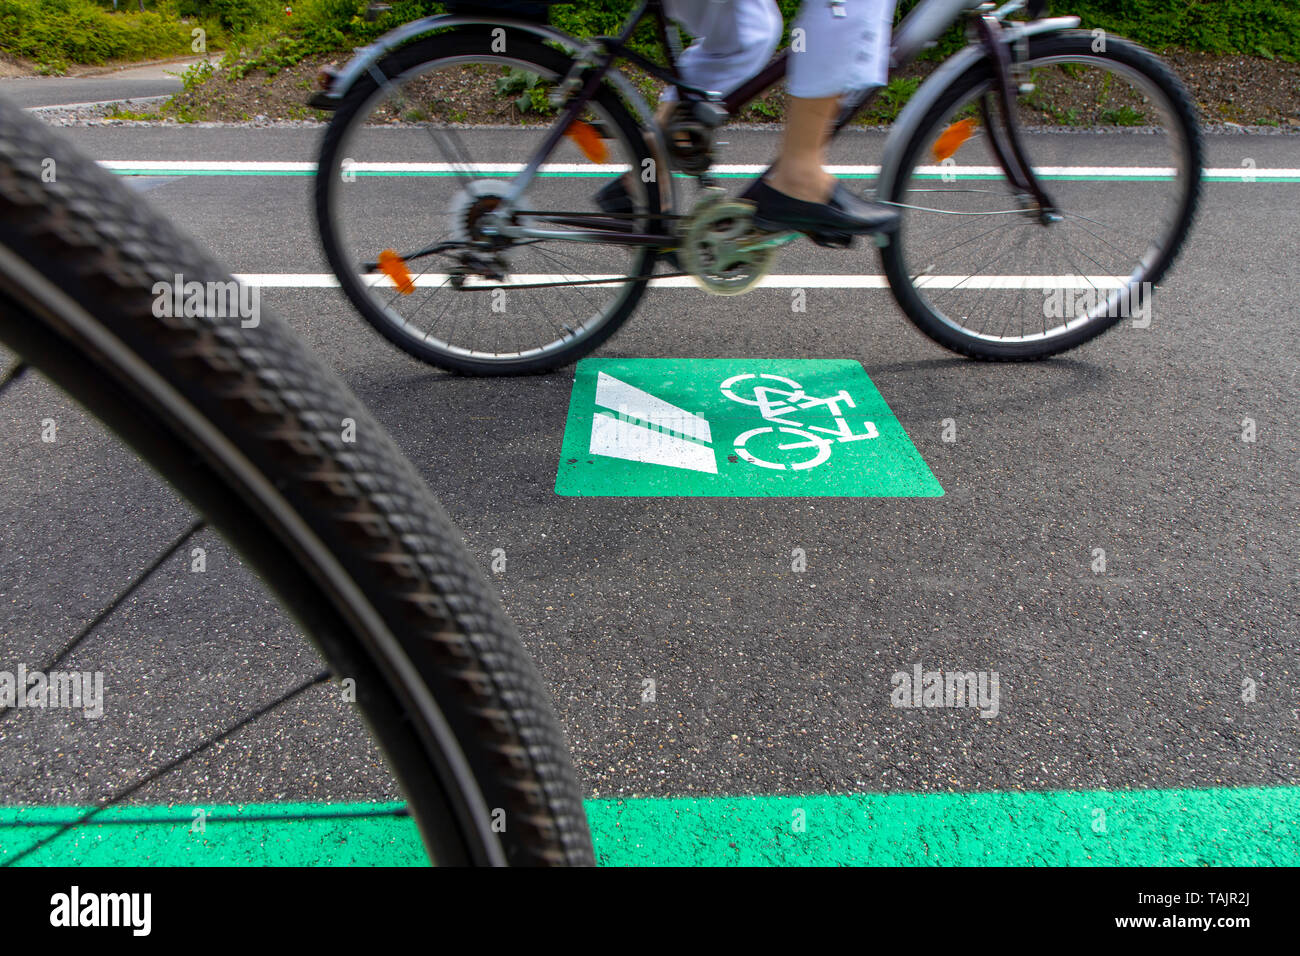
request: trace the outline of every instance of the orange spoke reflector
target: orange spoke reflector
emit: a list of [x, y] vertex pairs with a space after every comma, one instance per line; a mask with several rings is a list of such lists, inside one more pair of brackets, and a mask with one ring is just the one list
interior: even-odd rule
[[975, 120], [968, 118], [953, 123], [937, 138], [932, 147], [932, 153], [935, 161], [940, 162], [953, 156], [957, 151], [973, 134], [977, 125]]
[[581, 120], [574, 120], [564, 134], [574, 141], [589, 161], [600, 164], [604, 163], [607, 158], [607, 148], [605, 143], [594, 126]]
[[403, 258], [395, 251], [391, 249], [385, 249], [379, 254], [378, 261], [379, 269], [392, 280], [401, 294], [408, 295], [414, 291], [415, 284]]

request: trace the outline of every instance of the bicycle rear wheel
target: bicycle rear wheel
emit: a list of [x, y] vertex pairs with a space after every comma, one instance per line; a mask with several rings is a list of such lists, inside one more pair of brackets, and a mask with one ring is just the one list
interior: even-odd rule
[[[884, 199], [902, 206], [901, 230], [882, 251], [883, 264], [896, 300], [921, 331], [945, 347], [971, 357], [999, 360], [1036, 360], [1077, 347], [1126, 318], [1150, 319], [1150, 294], [1172, 265], [1189, 231], [1197, 207], [1202, 173], [1202, 147], [1194, 109], [1180, 81], [1152, 53], [1118, 38], [1107, 37], [1100, 49], [1091, 34], [1065, 32], [1030, 38], [1025, 68], [1034, 90], [1018, 97], [1017, 110], [1028, 158], [1061, 213], [1059, 220], [1043, 223], [1025, 196], [1017, 196], [1002, 170], [979, 105], [993, 99], [991, 65], [984, 59], [956, 80], [922, 120], [904, 150], [899, 173]], [[1103, 168], [1083, 169], [1071, 147], [1096, 145], [1099, 137], [1109, 146]]]
[[[592, 855], [580, 794], [546, 692], [497, 601], [428, 487], [356, 397], [272, 315], [228, 316], [209, 308], [156, 317], [177, 280], [233, 288], [229, 274], [110, 175], [16, 108], [0, 101], [0, 340], [93, 412], [192, 502], [243, 555], [300, 624], [336, 676], [354, 679], [358, 706], [402, 787], [431, 856], [439, 864], [590, 864]], [[46, 168], [58, 169], [54, 182], [41, 181]]]
[[[562, 216], [604, 216], [593, 200], [598, 188], [630, 169], [625, 228], [645, 234], [660, 211], [660, 190], [645, 137], [614, 91], [602, 85], [584, 113], [586, 154], [575, 139], [562, 139], [528, 189], [514, 222], [544, 228], [559, 237], [494, 242], [480, 231], [483, 215], [493, 209], [551, 127], [541, 124], [526, 134], [518, 129], [519, 120], [550, 115], [549, 95], [573, 67], [572, 59], [533, 36], [504, 28], [497, 39], [483, 26], [435, 34], [386, 55], [347, 92], [325, 134], [320, 153], [315, 192], [317, 222], [326, 256], [351, 303], [376, 330], [413, 357], [448, 370], [486, 375], [542, 372], [569, 364], [607, 340], [635, 309], [657, 257], [654, 249], [562, 238], [582, 230], [582, 221]], [[459, 130], [467, 105], [517, 129]], [[379, 268], [386, 255], [405, 275]]]

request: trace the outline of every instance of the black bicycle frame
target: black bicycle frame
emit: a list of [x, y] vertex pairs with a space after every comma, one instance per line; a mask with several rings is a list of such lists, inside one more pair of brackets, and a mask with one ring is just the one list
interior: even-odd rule
[[[592, 98], [617, 59], [627, 60], [664, 82], [673, 85], [681, 101], [709, 101], [733, 116], [787, 75], [790, 54], [784, 50], [759, 73], [725, 96], [684, 82], [677, 68], [677, 30], [665, 11], [662, 0], [642, 0], [626, 21], [617, 37], [595, 37], [590, 41], [600, 51], [594, 58], [577, 63], [574, 70], [586, 73], [580, 92], [570, 98], [563, 111], [520, 175], [514, 179], [505, 205], [512, 206], [521, 197], [544, 162]], [[1000, 19], [1025, 4], [1012, 1], [1000, 9], [974, 18], [974, 35], [994, 66], [993, 77], [1002, 119], [1002, 129], [994, 123], [987, 96], [980, 102], [993, 151], [1009, 180], [1020, 193], [1033, 196], [1042, 216], [1054, 215], [1057, 209], [1027, 160], [1014, 107], [1016, 91], [1012, 59]], [[909, 13], [894, 31], [890, 64], [891, 72], [909, 64], [963, 13], [983, 6], [979, 0], [924, 0]], [[594, 226], [590, 231], [570, 230], [546, 236], [576, 241], [614, 242], [621, 245], [663, 246], [664, 235], [616, 231], [609, 216], [564, 215], [564, 224]], [[656, 32], [667, 66], [656, 63], [626, 45], [646, 17], [654, 17]], [[847, 99], [833, 127], [834, 136], [855, 118], [878, 94], [880, 87], [871, 87]], [[546, 234], [530, 229], [524, 234], [534, 237]], [[565, 83], [575, 82], [572, 73]]]

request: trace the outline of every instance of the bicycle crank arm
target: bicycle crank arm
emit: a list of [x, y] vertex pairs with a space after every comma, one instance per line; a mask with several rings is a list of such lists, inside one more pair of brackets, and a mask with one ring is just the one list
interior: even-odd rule
[[802, 234], [797, 232], [782, 232], [778, 233], [761, 233], [750, 239], [736, 241], [736, 250], [743, 252], [752, 252], [761, 250], [781, 247], [799, 239]]

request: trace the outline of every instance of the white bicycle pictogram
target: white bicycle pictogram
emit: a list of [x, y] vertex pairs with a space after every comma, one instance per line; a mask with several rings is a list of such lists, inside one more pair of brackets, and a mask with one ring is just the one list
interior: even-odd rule
[[[873, 422], [864, 421], [865, 432], [855, 433], [840, 406], [856, 409], [856, 404], [848, 392], [842, 389], [836, 395], [822, 398], [809, 395], [798, 382], [783, 376], [766, 373], [742, 373], [725, 380], [719, 388], [732, 401], [757, 407], [763, 419], [772, 424], [753, 428], [739, 435], [734, 442], [737, 456], [754, 465], [775, 470], [805, 470], [819, 466], [828, 460], [835, 444], [880, 437]], [[750, 441], [762, 435], [772, 435], [778, 442], [781, 434], [793, 436], [798, 440], [775, 445], [775, 450], [781, 453], [813, 448], [811, 456], [789, 464], [763, 459], [745, 447]], [[833, 427], [808, 424], [802, 420], [810, 410], [825, 408], [834, 422]], [[801, 420], [790, 418], [797, 413]]]

